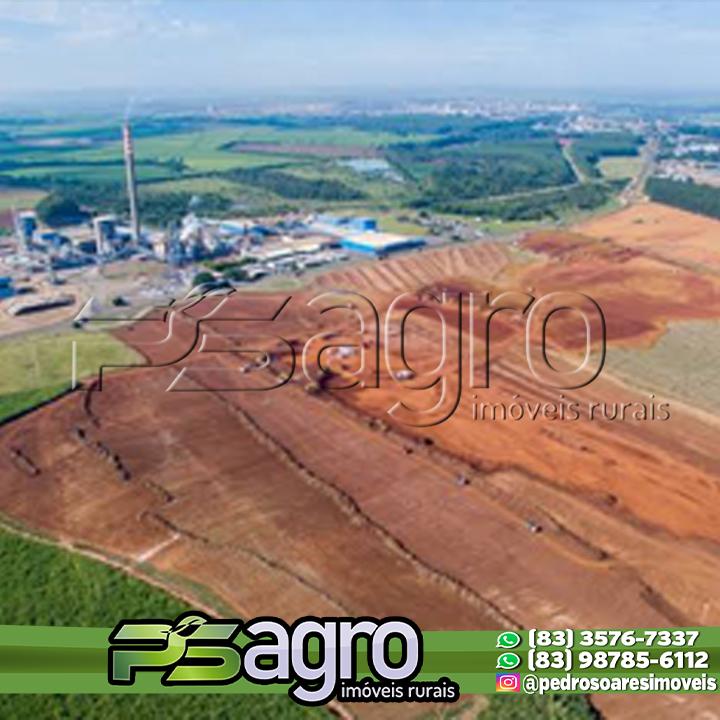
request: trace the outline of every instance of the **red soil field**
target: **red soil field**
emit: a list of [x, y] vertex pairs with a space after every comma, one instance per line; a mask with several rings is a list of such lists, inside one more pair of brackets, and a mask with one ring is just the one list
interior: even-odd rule
[[657, 257], [674, 266], [687, 268], [700, 273], [710, 272], [716, 275], [720, 270], [720, 221], [655, 203], [642, 203], [630, 206], [620, 212], [588, 221], [577, 229], [585, 235], [637, 251], [641, 251], [649, 257]]
[[[327, 389], [351, 378], [357, 357], [332, 358], [332, 379], [310, 383], [302, 374], [300, 352], [310, 336], [325, 330], [336, 344], [350, 343], [358, 323], [347, 310], [322, 314], [307, 301], [319, 293], [351, 288], [371, 298], [382, 316], [395, 294], [409, 292], [404, 308], [442, 289], [480, 292], [577, 290], [597, 299], [607, 318], [609, 354], [618, 345], [648, 346], [671, 320], [720, 317], [717, 279], [638, 247], [586, 237], [580, 228], [576, 234], [553, 232], [527, 237], [521, 262], [507, 247], [486, 243], [448, 247], [350, 266], [319, 277], [311, 288], [293, 298], [273, 323], [255, 326], [240, 318], [272, 317], [284, 296], [240, 293], [174, 312], [171, 338], [159, 314], [116, 333], [157, 366], [117, 373], [0, 429], [0, 510], [29, 528], [98, 553], [187, 593], [208, 589], [219, 602], [242, 615], [277, 613], [289, 619], [308, 613], [406, 614], [425, 628], [688, 626], [720, 623], [720, 516], [717, 450], [719, 418], [673, 402], [668, 421], [612, 420], [483, 420], [472, 417], [477, 403], [560, 402], [650, 403], [648, 396], [604, 373], [586, 388], [560, 391], [540, 385], [529, 372], [523, 353], [524, 318], [510, 311], [493, 317], [489, 388], [471, 389], [452, 360], [446, 374], [449, 392], [464, 384], [460, 404], [450, 420], [426, 429], [398, 423], [386, 412], [398, 399], [419, 407], [432, 405], [438, 389], [414, 391], [393, 381], [381, 363], [380, 388]], [[608, 717], [694, 717], [718, 705], [714, 697], [598, 697], [592, 701]], [[411, 355], [418, 369], [436, 364], [438, 321], [422, 311], [412, 317]], [[553, 351], [570, 363], [580, 347], [576, 323], [564, 317], [553, 330]], [[190, 352], [201, 317], [206, 352]], [[279, 383], [292, 368], [290, 346], [296, 354], [295, 374], [280, 388], [258, 391]], [[243, 345], [239, 335], [253, 329], [265, 335]], [[455, 348], [459, 331], [448, 322], [448, 347]], [[450, 321], [458, 308], [450, 301], [441, 313]], [[263, 351], [271, 354], [269, 367], [257, 361]]]

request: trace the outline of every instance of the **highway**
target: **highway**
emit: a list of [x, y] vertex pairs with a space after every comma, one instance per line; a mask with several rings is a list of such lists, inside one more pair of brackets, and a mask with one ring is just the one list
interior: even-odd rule
[[619, 199], [622, 205], [630, 205], [645, 199], [645, 183], [654, 170], [660, 143], [658, 136], [651, 136], [641, 150], [640, 154], [642, 161], [641, 167], [636, 175], [628, 184], [619, 197]]

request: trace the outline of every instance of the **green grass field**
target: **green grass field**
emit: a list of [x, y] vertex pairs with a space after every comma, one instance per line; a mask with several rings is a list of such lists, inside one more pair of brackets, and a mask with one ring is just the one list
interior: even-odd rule
[[46, 194], [45, 192], [38, 190], [19, 188], [0, 188], [0, 212], [16, 209], [16, 210], [33, 208]]
[[[58, 180], [69, 179], [92, 182], [121, 184], [125, 182], [125, 170], [123, 164], [119, 163], [114, 165], [96, 165], [82, 164], [60, 165], [48, 165], [19, 168], [5, 171], [6, 175], [14, 178], [25, 179], [36, 179], [40, 182], [54, 182]], [[136, 168], [138, 178], [140, 182], [176, 178], [178, 173], [167, 167], [139, 163]]]
[[240, 126], [233, 130], [239, 142], [250, 142], [275, 144], [322, 145], [366, 147], [374, 147], [401, 141], [420, 141], [431, 138], [431, 136], [402, 136], [393, 132], [367, 131], [343, 126], [289, 129], [270, 126]]
[[215, 193], [226, 196], [232, 199], [236, 198], [241, 192], [241, 188], [238, 184], [226, 179], [218, 177], [197, 177], [195, 178], [186, 178], [157, 182], [148, 183], [142, 186], [142, 193], [153, 193], [186, 192], [196, 194], [211, 193]]
[[33, 138], [44, 136], [82, 135], [89, 132], [112, 127], [117, 127], [117, 123], [109, 123], [90, 116], [75, 116], [70, 118], [59, 118], [42, 122], [36, 122], [30, 121], [19, 124], [5, 120], [0, 121], [0, 131], [8, 131], [14, 133], [20, 138]]
[[600, 165], [601, 159], [621, 157], [625, 159], [638, 156], [638, 151], [641, 141], [639, 137], [633, 134], [624, 132], [608, 132], [587, 135], [574, 140], [570, 151], [581, 173], [587, 178], [597, 178], [602, 176]]
[[[160, 617], [173, 618], [188, 608], [185, 603], [160, 590], [101, 563], [0, 529], [0, 573], [3, 578], [3, 597], [0, 606], [0, 624], [105, 627], [112, 627], [122, 618]], [[234, 696], [228, 695], [122, 696], [112, 695], [15, 695], [2, 693], [0, 697], [0, 716], [5, 719], [52, 718], [96, 718], [106, 720], [165, 718], [270, 718], [279, 720], [328, 717], [324, 711], [303, 709], [283, 695]]]
[[0, 377], [0, 422], [49, 400], [70, 388], [72, 361], [72, 342], [76, 341], [78, 345], [78, 378], [86, 377], [97, 373], [100, 364], [139, 363], [139, 356], [129, 348], [108, 334], [99, 332], [67, 331], [63, 332], [29, 335], [19, 339], [9, 338], [0, 342], [0, 366], [2, 370]]
[[614, 348], [608, 352], [607, 365], [608, 371], [649, 392], [655, 393], [661, 401], [674, 398], [717, 415], [720, 404], [720, 379], [717, 370], [720, 359], [720, 323], [713, 321], [688, 321], [669, 324], [667, 330], [651, 348], [643, 349]]
[[[138, 162], [153, 160], [164, 161], [181, 158], [192, 171], [205, 172], [219, 172], [235, 168], [259, 167], [300, 162], [302, 158], [277, 154], [235, 152], [222, 147], [230, 143], [245, 140], [247, 136], [242, 129], [228, 128], [212, 128], [206, 130], [137, 139], [135, 143], [135, 154]], [[85, 160], [105, 160], [122, 158], [122, 151], [120, 141], [105, 144], [101, 147], [88, 150], [80, 150], [73, 153], [78, 162]]]
[[[23, 624], [32, 625], [106, 627], [114, 626], [120, 618], [148, 617], [148, 611], [160, 617], [173, 617], [187, 609], [186, 604], [154, 587], [94, 560], [55, 547], [48, 543], [27, 538], [0, 528], [0, 566], [6, 589], [15, 591], [5, 592], [0, 607], [0, 624]], [[18, 589], [33, 587], [39, 591], [25, 592]]]
[[[390, 132], [365, 131], [341, 126], [310, 128], [281, 128], [273, 126], [253, 125], [222, 126], [208, 125], [189, 132], [175, 132], [135, 138], [135, 147], [140, 179], [152, 179], [162, 168], [143, 167], [143, 161], [165, 161], [182, 158], [189, 170], [196, 172], [220, 172], [236, 168], [250, 168], [280, 165], [291, 165], [307, 161], [307, 158], [282, 153], [282, 145], [373, 147], [400, 141], [428, 139], [432, 136], [405, 136]], [[64, 174], [69, 176], [84, 175], [93, 180], [117, 180], [115, 168], [94, 168], [88, 163], [122, 159], [119, 122], [116, 138], [94, 141], [90, 147], [38, 147], [30, 145], [23, 149], [17, 145], [6, 145], [4, 159], [20, 162], [34, 162], [35, 167], [11, 168], [3, 172], [14, 177], [40, 177]], [[43, 124], [22, 128], [18, 137], [18, 143], [31, 141], [38, 136], [57, 139], [69, 136], [83, 137], [83, 126], [80, 122], [63, 125]], [[272, 144], [280, 147], [272, 153], [236, 152], [228, 146], [239, 142]], [[113, 137], [114, 126], [88, 124], [86, 128], [89, 141], [99, 132]], [[59, 167], [58, 162], [74, 163]]]
[[604, 157], [599, 160], [598, 167], [602, 176], [610, 180], [617, 179], [629, 179], [638, 173], [642, 165], [642, 159], [637, 156], [620, 156], [616, 157]]
[[[278, 122], [245, 119], [230, 124], [199, 117], [175, 119], [149, 117], [136, 119], [135, 155], [142, 192], [147, 192], [146, 222], [162, 226], [177, 219], [179, 209], [158, 196], [164, 193], [191, 193], [221, 195], [237, 206], [239, 212], [261, 215], [290, 210], [313, 211], [348, 206], [384, 214], [381, 224], [389, 231], [416, 232], [394, 216], [403, 208], [434, 207], [434, 211], [463, 213], [467, 217], [477, 213], [477, 199], [513, 193], [520, 187], [528, 191], [569, 182], [567, 164], [551, 138], [526, 136], [527, 128], [512, 126], [508, 132], [475, 130], [478, 140], [445, 144], [428, 142], [448, 137], [407, 131], [407, 121], [369, 124], [366, 129], [350, 126], [352, 121]], [[80, 204], [105, 212], [124, 202], [124, 174], [119, 122], [81, 117], [58, 121], [0, 125], [0, 166], [0, 174], [45, 190], [65, 183], [65, 193], [78, 196]], [[381, 148], [405, 181], [354, 171], [325, 154], [327, 149], [345, 148], [345, 153], [362, 155], [366, 148]], [[586, 153], [636, 147], [624, 136], [582, 140]], [[538, 216], [538, 198], [527, 198], [526, 205], [511, 209], [506, 220], [528, 220], [524, 226], [533, 227]], [[608, 177], [622, 177], [631, 171], [632, 159], [622, 158], [607, 165]], [[107, 187], [96, 196], [76, 181]], [[499, 225], [487, 229], [495, 235], [509, 232]], [[237, 144], [249, 143], [248, 151], [239, 150]], [[582, 207], [579, 197], [567, 200]], [[237, 177], [221, 177], [235, 170]], [[601, 171], [592, 165], [593, 177]]]
[[1, 695], [0, 700], [0, 711], [4, 720], [28, 720], [32, 718], [42, 719], [125, 720], [132, 718], [136, 720], [192, 720], [196, 719], [227, 720], [293, 720], [297, 718], [333, 718], [328, 713], [318, 709], [301, 708], [283, 696], [261, 695], [252, 696], [216, 695], [147, 695], [143, 696], [121, 695]]

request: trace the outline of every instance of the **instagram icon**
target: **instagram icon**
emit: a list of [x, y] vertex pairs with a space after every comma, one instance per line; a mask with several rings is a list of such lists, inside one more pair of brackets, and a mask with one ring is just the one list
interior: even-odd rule
[[496, 692], [520, 692], [521, 677], [519, 673], [498, 673], [496, 676]]

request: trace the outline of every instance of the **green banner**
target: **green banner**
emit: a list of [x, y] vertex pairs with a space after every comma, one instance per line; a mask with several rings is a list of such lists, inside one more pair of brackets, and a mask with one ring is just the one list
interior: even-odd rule
[[[420, 669], [409, 678], [413, 683], [441, 683], [444, 679], [458, 684], [460, 693], [533, 692], [716, 692], [720, 675], [720, 628], [709, 628], [554, 631], [463, 631], [425, 632], [420, 636]], [[238, 621], [211, 620], [203, 616], [186, 614], [176, 621], [133, 621], [111, 628], [36, 627], [0, 626], [0, 693], [286, 693], [294, 680], [261, 684], [240, 675], [218, 685], [219, 669], [231, 674], [245, 664], [246, 654], [260, 635], [245, 637], [237, 630], [246, 627]], [[293, 655], [292, 646], [284, 647], [279, 656], [315, 669], [315, 682], [322, 682], [320, 670], [336, 682], [342, 672], [341, 643], [321, 642], [322, 637], [308, 636], [306, 658]], [[378, 647], [371, 651], [372, 631], [353, 650], [352, 683], [367, 678], [393, 689], [402, 683], [377, 672]], [[407, 649], [388, 636], [387, 658], [391, 673], [408, 653]], [[351, 619], [307, 619], [334, 632], [334, 621], [344, 620], [350, 628]], [[300, 628], [276, 621], [292, 636]], [[171, 672], [171, 683], [163, 682], [163, 671]], [[257, 667], [271, 669], [272, 665], [259, 663]]]

